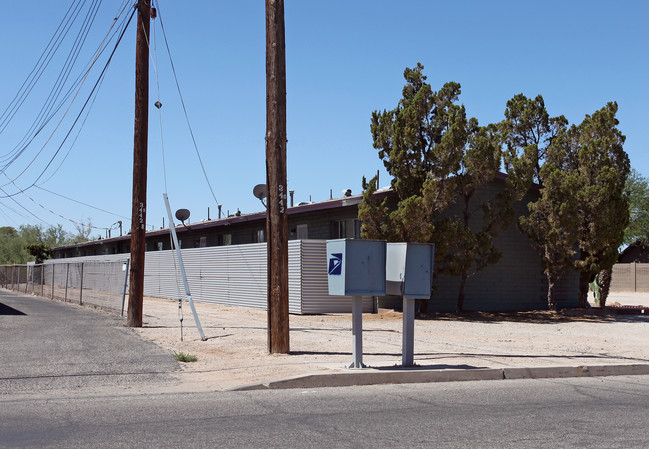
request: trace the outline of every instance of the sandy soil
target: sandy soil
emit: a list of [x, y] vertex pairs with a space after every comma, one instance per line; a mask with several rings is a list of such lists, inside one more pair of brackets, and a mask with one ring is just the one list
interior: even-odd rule
[[[268, 355], [267, 350], [266, 312], [252, 309], [197, 303], [197, 312], [207, 341], [201, 341], [188, 304], [183, 304], [183, 342], [181, 336], [177, 301], [146, 298], [144, 306], [144, 327], [133, 331], [141, 336], [172, 352], [182, 352], [198, 356], [198, 362], [184, 363], [178, 377], [180, 389], [195, 390], [221, 390], [237, 386], [300, 375], [347, 370], [352, 357], [351, 315], [290, 316], [290, 354]], [[462, 316], [435, 314], [415, 322], [415, 364], [425, 368], [447, 368], [621, 364], [649, 362], [649, 316], [597, 315], [570, 316], [545, 312], [528, 312], [515, 314], [474, 313]], [[381, 314], [363, 314], [363, 362], [372, 367], [397, 367], [401, 365], [402, 314], [398, 312], [384, 310]], [[649, 305], [649, 295], [628, 294], [609, 298], [609, 304]]]

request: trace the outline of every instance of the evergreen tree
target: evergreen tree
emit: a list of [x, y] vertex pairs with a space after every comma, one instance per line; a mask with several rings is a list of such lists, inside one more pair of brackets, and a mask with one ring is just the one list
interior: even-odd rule
[[[419, 63], [415, 69], [405, 69], [404, 76], [407, 83], [402, 91], [403, 97], [395, 109], [372, 114], [371, 128], [374, 146], [392, 178], [391, 185], [397, 197], [395, 205], [389, 198], [380, 201], [375, 198], [376, 182], [363, 180], [363, 201], [359, 207], [359, 217], [362, 222], [362, 237], [367, 238], [379, 238], [392, 241], [431, 242], [436, 244], [435, 271], [460, 277], [457, 310], [463, 310], [466, 282], [472, 274], [498, 261], [501, 255], [493, 243], [497, 233], [511, 223], [513, 216], [511, 203], [517, 196], [509, 189], [496, 197], [483, 202], [477, 202], [475, 192], [494, 179], [501, 165], [502, 157], [500, 132], [495, 126], [481, 127], [475, 118], [468, 119], [464, 106], [456, 104], [461, 91], [458, 83], [448, 82], [437, 92], [433, 91], [422, 72], [423, 66]], [[451, 213], [448, 207], [458, 203], [458, 212]], [[508, 186], [518, 185], [512, 182]]]
[[625, 186], [625, 193], [629, 201], [629, 224], [625, 230], [624, 241], [624, 245], [630, 245], [640, 241], [646, 245], [649, 244], [649, 180], [641, 175], [638, 171], [632, 169], [627, 179]]
[[619, 123], [615, 116], [618, 108], [616, 103], [609, 103], [591, 116], [587, 115], [580, 125], [571, 127], [569, 134], [573, 160], [569, 169], [575, 171], [579, 180], [579, 187], [575, 194], [579, 208], [578, 244], [580, 251], [574, 267], [580, 272], [579, 293], [579, 307], [586, 307], [587, 303], [588, 285], [600, 271], [611, 269], [618, 257], [618, 250], [624, 239], [624, 232], [629, 222], [629, 206], [628, 199], [624, 191], [630, 168], [629, 158], [623, 148], [625, 138], [616, 127]]
[[555, 141], [547, 149], [545, 156], [545, 161], [539, 173], [539, 178], [543, 186], [540, 191], [540, 197], [537, 201], [527, 204], [530, 214], [519, 219], [520, 228], [529, 236], [533, 246], [541, 256], [543, 266], [547, 281], [547, 301], [549, 310], [556, 310], [555, 288], [558, 281], [573, 265], [577, 239], [577, 228], [580, 221], [578, 203], [575, 194], [579, 186], [579, 179], [575, 172], [566, 170], [569, 150], [566, 133], [562, 130], [556, 137]]
[[[515, 96], [507, 102], [505, 112], [505, 120], [500, 124], [505, 140], [507, 156], [511, 161], [519, 161], [523, 164], [521, 168], [532, 170], [532, 181], [542, 185], [540, 171], [548, 150], [554, 139], [567, 125], [567, 120], [563, 115], [556, 117], [550, 117], [546, 109], [543, 97], [539, 95], [534, 99], [528, 98], [521, 93]], [[519, 178], [523, 175], [524, 180], [530, 174], [526, 173], [519, 173]]]

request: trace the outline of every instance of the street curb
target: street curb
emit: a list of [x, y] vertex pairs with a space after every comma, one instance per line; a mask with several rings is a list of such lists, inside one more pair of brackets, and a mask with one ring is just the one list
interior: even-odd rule
[[336, 373], [305, 375], [240, 386], [228, 389], [230, 391], [313, 388], [391, 384], [421, 383], [496, 380], [589, 377], [633, 375], [649, 375], [649, 364], [631, 364], [627, 365], [562, 366], [550, 367], [482, 368], [474, 369], [446, 370], [440, 369], [434, 370], [416, 369], [392, 370], [362, 369]]

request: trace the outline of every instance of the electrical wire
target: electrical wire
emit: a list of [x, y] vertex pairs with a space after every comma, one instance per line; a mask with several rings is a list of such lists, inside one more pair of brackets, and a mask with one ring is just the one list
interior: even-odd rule
[[[25, 196], [34, 203], [43, 209], [50, 213], [59, 217], [76, 225], [83, 226], [87, 226], [81, 222], [77, 222], [77, 221], [64, 216], [54, 211], [43, 205], [30, 196], [23, 190], [21, 190], [20, 193]], [[108, 230], [112, 228], [109, 228], [93, 226], [89, 223], [88, 225], [91, 229]], [[18, 188], [15, 184], [13, 185]]]
[[[10, 154], [13, 157], [0, 171], [6, 170], [29, 146], [51, 120], [54, 116], [63, 106], [73, 93], [75, 89], [84, 81], [84, 75], [93, 68], [94, 60], [88, 63], [81, 73], [70, 87], [64, 96], [56, 107], [53, 106], [49, 108], [47, 117], [43, 117], [36, 129], [35, 126], [39, 120], [37, 118], [23, 138], [14, 148]], [[107, 47], [107, 44], [111, 42], [116, 36], [126, 20], [127, 19], [123, 17], [121, 25], [116, 31], [112, 32], [119, 18], [126, 12], [123, 9], [114, 19], [109, 30], [101, 43], [94, 53], [97, 59], [103, 54]], [[30, 138], [30, 132], [35, 129], [33, 133]]]
[[193, 132], [184, 100], [180, 87], [178, 79], [166, 34], [161, 14], [158, 9], [157, 13], [170, 62], [175, 82], [179, 95], [182, 107], [194, 147], [204, 176], [213, 198], [217, 205], [220, 204], [217, 199], [209, 179], [199, 151], [197, 143]]
[[[21, 146], [29, 137], [31, 132], [39, 127], [39, 120], [43, 117], [47, 115], [46, 111], [51, 111], [53, 104], [69, 75], [72, 68], [78, 57], [79, 52], [85, 41], [91, 25], [97, 13], [99, 5], [93, 4], [89, 8], [80, 30], [77, 34], [72, 48], [69, 52], [66, 61], [57, 78], [52, 88], [48, 97], [37, 116], [28, 130], [21, 140], [7, 157], [11, 160], [4, 168], [14, 162], [20, 154], [25, 151], [26, 146]], [[16, 104], [11, 114], [7, 117], [6, 126], [16, 114], [41, 77], [54, 56], [58, 51], [71, 28], [83, 8], [80, 7], [73, 18], [69, 18], [66, 24], [65, 31], [57, 42], [56, 47], [50, 50], [47, 61], [42, 66], [35, 77], [30, 82], [26, 91], [22, 93], [20, 104]]]
[[[43, 175], [61, 149], [62, 146], [68, 138], [71, 132], [74, 128], [79, 119], [79, 118], [86, 108], [88, 104], [88, 100], [92, 99], [92, 104], [96, 98], [97, 89], [103, 80], [105, 75], [106, 70], [125, 32], [129, 25], [131, 20], [135, 13], [135, 10], [131, 15], [128, 20], [124, 19], [122, 23], [127, 22], [125, 24], [121, 29], [121, 33], [119, 33], [119, 38], [112, 52], [90, 94], [88, 98], [84, 104], [80, 112], [70, 130], [66, 135], [64, 140], [59, 147], [57, 151], [50, 161], [50, 162], [41, 173], [39, 177], [28, 187], [24, 189], [20, 189], [15, 183], [15, 182], [25, 170], [20, 174], [16, 178], [12, 179], [4, 173], [7, 178], [9, 179], [9, 183], [2, 185], [0, 189], [5, 195], [3, 197], [9, 198], [27, 212], [34, 217], [40, 221], [44, 223], [50, 225], [46, 221], [42, 219], [35, 214], [30, 211], [19, 203], [13, 197], [19, 194], [22, 194], [40, 207], [49, 212], [57, 216], [75, 224], [81, 226], [85, 226], [85, 224], [76, 221], [60, 214], [44, 206], [36, 200], [30, 196], [26, 194], [26, 190], [32, 187], [36, 186], [36, 183]], [[77, 79], [85, 80], [88, 75], [90, 70], [97, 60], [100, 54], [102, 54], [106, 47], [105, 42], [106, 44], [107, 38], [109, 41], [113, 39], [108, 37], [111, 33], [110, 29], [100, 46], [100, 48], [95, 52], [95, 56], [93, 60], [87, 68], [84, 76]], [[13, 184], [19, 191], [10, 195], [6, 190], [1, 188], [9, 184]], [[76, 61], [76, 57], [78, 57], [78, 50], [75, 55], [71, 57], [72, 53], [68, 56], [68, 60], [66, 61], [66, 65], [70, 67], [70, 58], [73, 57]], [[64, 159], [64, 161], [71, 150], [79, 135], [81, 129], [79, 129], [79, 132], [73, 142]], [[92, 228], [104, 230], [110, 230], [113, 226], [109, 228], [94, 226], [90, 225]], [[88, 29], [92, 22], [86, 21], [84, 26], [86, 30]], [[80, 44], [80, 37], [78, 36], [75, 46], [78, 48]], [[84, 41], [87, 36], [87, 31], [80, 35]], [[119, 17], [117, 17], [113, 20], [113, 24], [111, 26], [111, 30], [113, 28]], [[88, 113], [86, 113], [86, 117], [83, 121], [81, 128], [83, 127], [83, 124], [88, 117]], [[64, 75], [59, 75], [67, 77], [64, 80], [69, 76], [69, 71]], [[63, 162], [56, 168], [55, 173], [59, 169]], [[89, 207], [94, 207], [85, 203], [82, 203]], [[96, 14], [96, 12], [92, 17], [93, 21]], [[126, 217], [122, 217], [129, 221], [131, 220]], [[32, 161], [27, 168], [33, 163], [33, 159]], [[65, 197], [70, 200], [76, 201], [72, 199]], [[52, 97], [48, 97], [48, 100]], [[47, 190], [40, 187], [43, 190]], [[114, 35], [118, 34], [116, 32]], [[101, 210], [103, 209], [95, 208]], [[78, 94], [78, 90], [76, 96]], [[55, 193], [50, 191], [51, 193]]]
[[[13, 201], [17, 205], [35, 218], [39, 221], [40, 221], [49, 227], [54, 226], [42, 219], [19, 203], [13, 196], [12, 196], [8, 198]], [[2, 188], [0, 186], [0, 190], [3, 191], [6, 195], [6, 191]]]
[[131, 218], [117, 214], [118, 213], [111, 212], [106, 210], [92, 205], [66, 196], [52, 191], [39, 186], [34, 186], [37, 188], [44, 191], [62, 198], [93, 209], [130, 221], [131, 221]]
[[[161, 157], [163, 170], [164, 192], [168, 195], [166, 163], [164, 141], [162, 111], [162, 106], [160, 94], [160, 88], [157, 53], [157, 44], [155, 23], [154, 21], [153, 32], [153, 52], [150, 51], [151, 49], [150, 43], [147, 38], [146, 43], [149, 49], [149, 53], [153, 64], [155, 74], [157, 97], [155, 105], [158, 110], [159, 123], [161, 147]], [[143, 34], [146, 38], [146, 33]]]
[[98, 12], [98, 6], [96, 3], [91, 5], [69, 52], [61, 70], [46, 100], [33, 123], [23, 138], [18, 144], [19, 147], [26, 139], [27, 141], [33, 130], [39, 128], [51, 110], [55, 105], [62, 92], [83, 47], [87, 39], [88, 34]]
[[71, 13], [74, 3], [69, 6], [69, 8], [54, 34], [48, 43], [45, 49], [37, 61], [34, 67], [26, 79], [21, 86], [19, 90], [7, 107], [0, 116], [0, 133], [2, 133], [24, 101], [25, 98], [33, 87], [33, 85], [40, 77], [43, 71], [47, 66], [53, 55], [53, 51], [50, 47], [54, 45], [57, 49], [60, 44], [58, 35], [59, 36], [65, 23], [69, 23], [70, 19], [68, 16]]
[[[22, 189], [23, 192], [36, 185], [43, 176], [61, 150], [83, 113], [91, 99], [101, 82], [123, 36], [135, 13], [134, 9], [126, 25], [122, 31], [110, 55], [90, 93], [66, 135], [56, 151], [50, 160], [37, 178], [33, 181], [29, 187]], [[22, 176], [35, 161], [37, 157], [41, 154], [47, 144], [51, 139], [63, 120], [63, 117], [57, 125], [55, 129], [50, 135], [46, 142], [25, 169], [12, 179], [10, 177], [10, 182], [2, 185], [0, 187], [4, 187], [15, 181]], [[10, 196], [3, 190], [6, 196], [0, 196], [0, 198]], [[72, 102], [68, 108], [69, 112]], [[19, 192], [12, 195], [16, 195], [22, 192]], [[78, 94], [78, 90], [77, 92], [75, 99]]]

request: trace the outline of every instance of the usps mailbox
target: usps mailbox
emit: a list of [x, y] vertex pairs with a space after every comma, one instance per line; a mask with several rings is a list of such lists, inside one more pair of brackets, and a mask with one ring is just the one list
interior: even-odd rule
[[430, 297], [433, 277], [434, 253], [434, 244], [416, 243], [387, 243], [386, 278], [386, 293], [390, 295], [397, 295], [406, 298], [418, 299]]
[[330, 295], [353, 296], [382, 296], [386, 294], [385, 286], [386, 260], [386, 241], [373, 240], [340, 239], [326, 241], [326, 245], [328, 261], [328, 287]]
[[328, 289], [330, 295], [352, 296], [352, 317], [353, 361], [349, 368], [364, 368], [362, 361], [362, 296], [385, 296], [386, 252], [386, 242], [373, 240], [338, 239], [326, 241], [326, 247], [328, 274]]
[[402, 362], [402, 366], [412, 366], [414, 362], [414, 329], [415, 299], [429, 298], [431, 293], [434, 259], [434, 245], [417, 243], [387, 243], [386, 270], [386, 294], [402, 296], [403, 300]]

